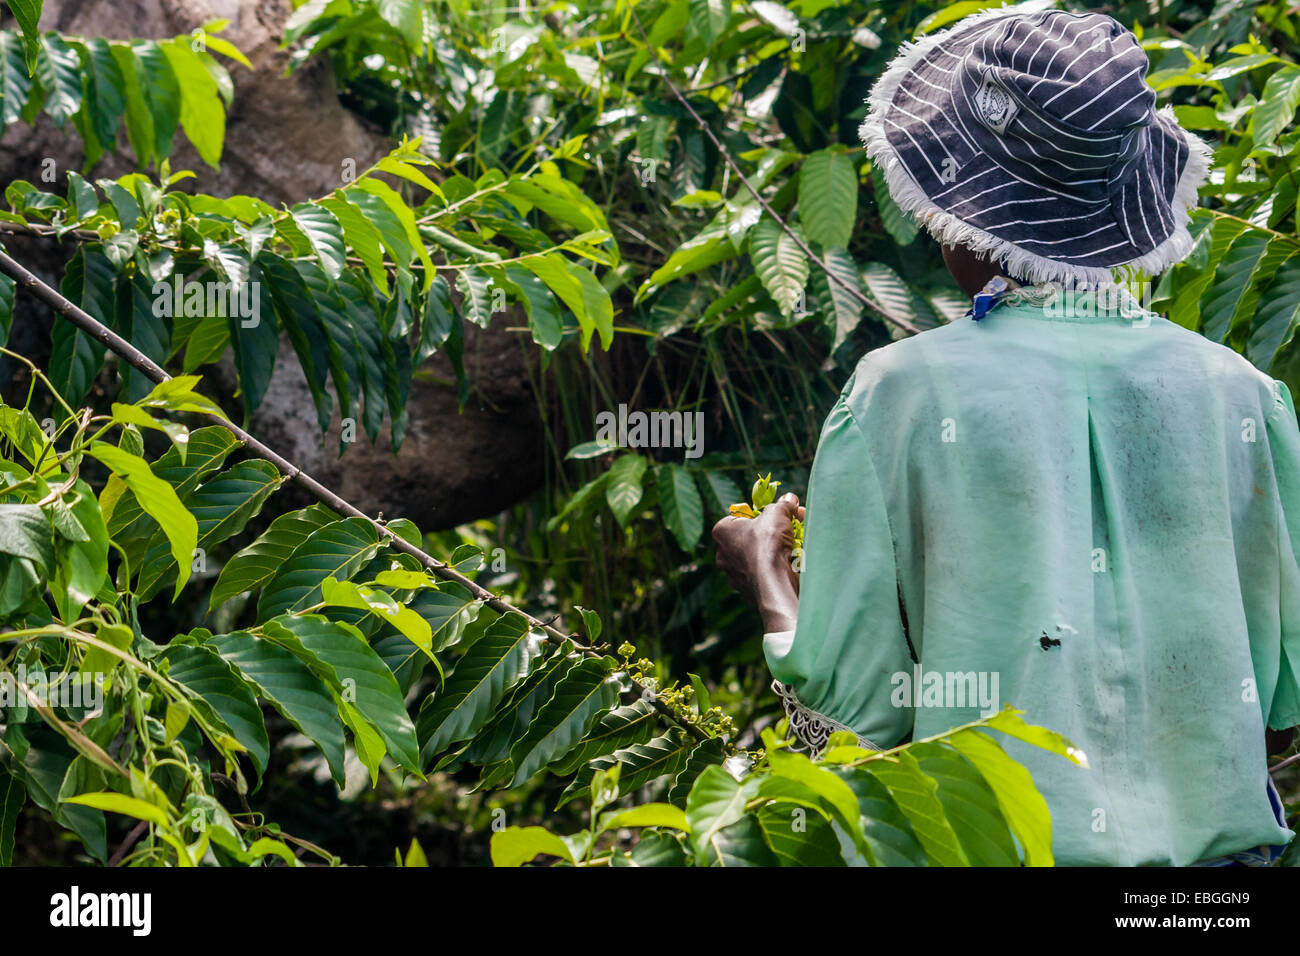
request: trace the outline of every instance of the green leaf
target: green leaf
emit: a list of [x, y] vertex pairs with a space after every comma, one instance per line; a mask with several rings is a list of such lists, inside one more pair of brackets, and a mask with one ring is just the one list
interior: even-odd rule
[[845, 866], [840, 843], [830, 819], [821, 812], [790, 802], [777, 801], [758, 808], [756, 818], [766, 840], [782, 866], [820, 866], [841, 867]]
[[311, 203], [300, 203], [291, 208], [292, 218], [306, 237], [324, 272], [332, 279], [337, 279], [346, 265], [346, 250], [343, 230], [339, 221], [331, 211], [323, 206]]
[[873, 166], [871, 173], [873, 188], [873, 194], [882, 223], [890, 236], [900, 246], [910, 245], [916, 238], [920, 228], [913, 219], [898, 206], [888, 188], [883, 174], [878, 166]]
[[1223, 342], [1232, 328], [1233, 320], [1250, 284], [1268, 245], [1269, 237], [1266, 232], [1251, 229], [1234, 241], [1217, 265], [1212, 283], [1201, 299], [1202, 333], [1213, 341]]
[[554, 762], [551, 768], [558, 775], [567, 776], [597, 757], [609, 755], [620, 749], [647, 742], [653, 737], [658, 727], [659, 715], [648, 701], [638, 700], [633, 703], [616, 708], [603, 716], [578, 745], [569, 754]]
[[[183, 459], [175, 447], [171, 448], [151, 466], [152, 472], [173, 488], [178, 498], [183, 498], [193, 490], [205, 476], [219, 468], [229, 454], [242, 443], [226, 429], [219, 426], [207, 426], [190, 433], [187, 453]], [[146, 542], [151, 539], [157, 526], [141, 507], [134, 493], [128, 490], [110, 507], [102, 494], [101, 501], [110, 535], [119, 542], [128, 538], [143, 538]]]
[[857, 796], [860, 813], [859, 819], [865, 841], [875, 862], [881, 866], [926, 866], [928, 861], [924, 850], [916, 838], [912, 826], [893, 799], [884, 783], [865, 771], [842, 767], [828, 768], [841, 777]]
[[419, 772], [419, 757], [415, 729], [405, 708], [400, 689], [392, 672], [371, 648], [356, 627], [312, 614], [298, 616], [284, 615], [267, 622], [261, 629], [264, 636], [294, 653], [318, 676], [327, 681], [346, 704], [352, 705], [377, 732], [398, 764], [415, 773]]
[[720, 766], [714, 765], [705, 768], [696, 781], [687, 798], [685, 815], [697, 857], [708, 864], [716, 859], [718, 850], [712, 843], [720, 830], [740, 820], [744, 814], [746, 800], [753, 794]]
[[828, 270], [815, 268], [812, 274], [813, 286], [820, 310], [825, 316], [832, 335], [832, 352], [836, 350], [858, 326], [862, 318], [863, 304], [850, 290], [860, 291], [857, 267], [852, 257], [846, 250], [839, 248], [824, 249], [823, 258]]
[[386, 294], [388, 290], [388, 280], [381, 235], [356, 205], [340, 197], [340, 193], [335, 196], [319, 200], [319, 206], [329, 211], [341, 226], [346, 245], [352, 249], [362, 261], [374, 285]]
[[[68, 320], [56, 319], [52, 335], [52, 351], [50, 361], [50, 378], [56, 390], [74, 407], [85, 397], [101, 367], [105, 351], [104, 346], [83, 333]], [[110, 325], [115, 306], [114, 291], [115, 271], [107, 258], [98, 250], [81, 248], [68, 264], [59, 290], [64, 296], [99, 321]]]
[[751, 231], [749, 241], [749, 255], [756, 273], [784, 315], [792, 315], [801, 302], [801, 297], [809, 276], [809, 262], [795, 241], [780, 225], [770, 218], [764, 218]]
[[554, 696], [542, 707], [524, 735], [511, 750], [510, 759], [515, 769], [511, 787], [518, 786], [551, 761], [561, 758], [577, 744], [594, 722], [618, 702], [618, 684], [610, 679], [608, 668], [600, 660], [588, 659], [579, 663], [566, 673], [556, 688]]
[[700, 41], [705, 48], [710, 48], [727, 27], [731, 14], [731, 0], [689, 0], [688, 43], [694, 40]]
[[100, 508], [89, 486], [79, 480], [73, 488], [74, 498], [68, 508], [85, 534], [85, 540], [73, 540], [60, 543], [61, 556], [54, 575], [51, 591], [62, 618], [67, 624], [77, 619], [83, 606], [97, 594], [108, 580], [108, 534]]
[[1261, 371], [1269, 371], [1280, 349], [1291, 340], [1300, 319], [1300, 256], [1293, 256], [1280, 267], [1260, 297], [1246, 349], [1246, 354]]
[[1027, 769], [1009, 757], [997, 742], [977, 729], [956, 733], [948, 741], [975, 766], [994, 793], [1004, 818], [1025, 851], [1025, 864], [1031, 866], [1053, 866], [1051, 846], [1051, 815], [1046, 803], [1036, 787]]
[[239, 594], [257, 589], [270, 581], [298, 547], [314, 532], [339, 520], [335, 514], [319, 503], [308, 508], [283, 514], [276, 518], [262, 535], [226, 562], [213, 589], [209, 604], [209, 612]]
[[622, 792], [631, 792], [667, 774], [676, 774], [681, 771], [694, 747], [694, 740], [677, 728], [672, 728], [665, 734], [651, 739], [643, 744], [635, 744], [616, 750], [612, 755], [595, 758], [584, 768], [561, 796], [557, 809], [574, 799], [588, 797], [595, 770], [607, 770], [621, 764], [619, 783]]
[[766, 842], [759, 822], [752, 816], [745, 816], [735, 823], [719, 831], [712, 837], [710, 846], [712, 865], [723, 867], [773, 867], [779, 865], [779, 861]]
[[[266, 500], [280, 485], [283, 479], [271, 463], [257, 458], [240, 462], [202, 485], [183, 500], [184, 505], [197, 521], [199, 532], [197, 548], [210, 555], [217, 544], [239, 533], [251, 518], [258, 514]], [[165, 537], [160, 531], [145, 554], [136, 586], [141, 600], [147, 600], [176, 570], [175, 558], [168, 553]]]
[[26, 800], [26, 789], [20, 779], [0, 768], [0, 867], [8, 867], [12, 865], [17, 820]]
[[574, 863], [573, 855], [563, 840], [539, 825], [521, 828], [511, 827], [493, 834], [490, 845], [491, 856], [494, 867], [518, 867], [531, 861], [539, 855], [549, 855], [558, 857], [570, 863]]
[[125, 81], [107, 40], [97, 37], [86, 40], [84, 45], [87, 55], [83, 60], [83, 66], [87, 68], [86, 100], [83, 104], [83, 110], [88, 110], [88, 119], [95, 136], [104, 148], [111, 149], [115, 143], [119, 121], [125, 109]]
[[31, 560], [40, 574], [44, 576], [53, 567], [54, 559], [53, 530], [49, 520], [40, 506], [33, 504], [0, 504], [0, 553], [7, 554]]
[[84, 806], [125, 815], [165, 828], [169, 827], [169, 821], [165, 812], [154, 804], [123, 794], [112, 792], [98, 792], [78, 795], [66, 798], [63, 802]]
[[25, 59], [24, 50], [13, 33], [0, 30], [0, 119], [5, 127], [21, 119], [31, 89], [31, 79]]
[[427, 621], [415, 611], [398, 602], [386, 592], [359, 586], [349, 581], [338, 581], [328, 576], [321, 584], [322, 601], [326, 606], [345, 607], [363, 610], [396, 629], [413, 644], [424, 652], [435, 663], [441, 675], [441, 666], [433, 656], [431, 630]]
[[396, 218], [400, 224], [406, 241], [425, 267], [424, 289], [427, 290], [435, 274], [435, 267], [420, 236], [414, 213], [397, 192], [380, 180], [369, 178], [363, 178], [355, 183], [355, 189], [377, 196]]
[[158, 44], [172, 69], [180, 91], [180, 125], [202, 159], [215, 169], [219, 163], [224, 144], [225, 126], [225, 113], [216, 82], [200, 55], [191, 49], [187, 38], [179, 38]]
[[151, 40], [132, 40], [132, 47], [136, 57], [136, 74], [140, 81], [144, 101], [150, 113], [154, 140], [154, 156], [165, 158], [171, 154], [175, 134], [181, 119], [181, 106], [182, 96], [177, 76], [167, 55], [159, 44]]
[[13, 14], [22, 32], [25, 47], [27, 67], [30, 72], [35, 72], [40, 36], [38, 23], [43, 5], [42, 0], [6, 0], [7, 5]]
[[435, 653], [459, 642], [467, 626], [476, 618], [482, 601], [471, 594], [468, 589], [456, 582], [447, 582], [439, 585], [437, 589], [427, 588], [418, 593], [409, 603], [409, 607], [428, 622], [431, 632], [431, 648]]
[[195, 704], [208, 710], [207, 719], [226, 729], [245, 748], [259, 775], [265, 770], [270, 748], [261, 712], [249, 687], [229, 664], [210, 647], [172, 644], [163, 651], [162, 656], [169, 664], [166, 676], [197, 694], [199, 699]]
[[618, 811], [612, 811], [603, 815], [597, 828], [602, 831], [619, 828], [655, 827], [668, 827], [689, 832], [690, 825], [683, 810], [671, 804], [663, 803], [649, 803]]
[[536, 275], [518, 266], [512, 265], [505, 268], [509, 286], [514, 290], [521, 300], [528, 316], [530, 330], [533, 341], [548, 351], [552, 351], [560, 345], [563, 339], [564, 327], [558, 304], [546, 284]]
[[665, 524], [683, 551], [693, 551], [703, 531], [703, 502], [690, 472], [680, 465], [669, 463], [656, 466], [655, 481]]
[[427, 698], [420, 710], [417, 722], [421, 762], [426, 765], [453, 744], [473, 737], [489, 720], [508, 691], [526, 675], [534, 658], [540, 653], [541, 638], [531, 632], [525, 619], [518, 614], [508, 614], [494, 622], [457, 663], [439, 691]]
[[57, 33], [48, 32], [40, 36], [40, 44], [37, 53], [35, 74], [45, 94], [44, 110], [62, 131], [67, 122], [81, 107], [82, 102], [81, 61], [74, 50]]
[[995, 793], [975, 765], [958, 751], [937, 743], [915, 744], [909, 751], [916, 757], [922, 771], [932, 777], [938, 784], [937, 795], [968, 859], [975, 866], [1019, 866], [1020, 858]]
[[[128, 279], [124, 276], [116, 285], [114, 329], [154, 362], [163, 364], [170, 353], [170, 331], [164, 318], [155, 314], [153, 289], [147, 276], [138, 271]], [[122, 363], [120, 368], [123, 379], [125, 400], [132, 402], [139, 401], [152, 390], [154, 383], [132, 366]], [[70, 172], [69, 179], [77, 191], [82, 187], [91, 193], [87, 200], [93, 212], [97, 204], [94, 192], [90, 185]]]
[[321, 584], [328, 577], [346, 581], [377, 553], [382, 544], [374, 525], [364, 518], [350, 517], [324, 526], [314, 531], [295, 550], [266, 585], [258, 604], [258, 619], [265, 620], [287, 611], [299, 611], [322, 601]]
[[144, 460], [123, 450], [97, 440], [89, 446], [88, 453], [102, 462], [126, 482], [139, 506], [155, 520], [167, 538], [178, 572], [174, 600], [189, 578], [198, 538], [198, 524], [194, 516], [185, 508], [172, 485], [155, 474]]
[[799, 175], [798, 194], [798, 207], [803, 231], [807, 238], [825, 248], [847, 248], [852, 237], [857, 211], [857, 175], [852, 161], [846, 152], [827, 149], [813, 154], [805, 159]]
[[1251, 135], [1257, 148], [1272, 144], [1279, 134], [1295, 121], [1297, 109], [1300, 105], [1300, 67], [1286, 65], [1270, 76], [1261, 95], [1259, 104], [1251, 113]]
[[892, 268], [885, 264], [877, 262], [870, 262], [862, 267], [861, 274], [868, 293], [886, 310], [891, 314], [911, 321], [916, 319], [911, 291], [907, 285]]
[[263, 250], [255, 260], [256, 272], [261, 282], [269, 287], [273, 308], [296, 351], [317, 411], [317, 420], [322, 433], [328, 428], [332, 415], [332, 400], [326, 387], [331, 358], [331, 341], [317, 304], [299, 271], [281, 257]]
[[900, 810], [911, 824], [915, 834], [933, 865], [946, 866], [968, 866], [969, 862], [937, 796], [938, 786], [934, 779], [923, 772], [916, 760], [905, 750], [893, 755], [870, 761], [863, 767], [884, 784]]
[[709, 766], [722, 764], [725, 756], [721, 739], [709, 738], [694, 746], [679, 772], [675, 776], [666, 796], [669, 802], [677, 806], [685, 806], [691, 789], [703, 770]]
[[342, 787], [344, 780], [344, 734], [336, 706], [327, 686], [306, 664], [286, 648], [245, 631], [211, 636], [205, 641], [247, 681], [255, 686], [260, 696], [266, 700], [296, 728], [314, 742], [325, 757], [335, 781]]
[[626, 454], [615, 460], [609, 471], [609, 478], [605, 489], [606, 501], [621, 526], [625, 528], [642, 496], [642, 478], [646, 469], [647, 462], [644, 457], [634, 454]]
[[523, 738], [537, 712], [554, 696], [556, 686], [578, 662], [570, 642], [536, 665], [510, 696], [506, 703], [498, 707], [493, 717], [477, 734], [463, 753], [463, 761], [485, 766], [500, 763], [509, 757], [512, 746]]
[[462, 296], [462, 315], [479, 327], [486, 329], [490, 323], [492, 312], [492, 284], [490, 279], [480, 270], [471, 265], [457, 270], [456, 287]]
[[14, 315], [15, 283], [13, 279], [3, 274], [0, 278], [0, 347], [8, 345], [9, 336]]

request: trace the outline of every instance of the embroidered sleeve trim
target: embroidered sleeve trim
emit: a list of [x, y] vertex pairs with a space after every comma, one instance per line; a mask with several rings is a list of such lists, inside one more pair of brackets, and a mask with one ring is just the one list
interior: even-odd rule
[[796, 746], [796, 750], [815, 756], [824, 750], [831, 734], [840, 731], [852, 733], [863, 748], [873, 750], [883, 749], [845, 725], [813, 710], [801, 703], [791, 687], [775, 679], [771, 686], [779, 697], [788, 720], [791, 732], [801, 746]]

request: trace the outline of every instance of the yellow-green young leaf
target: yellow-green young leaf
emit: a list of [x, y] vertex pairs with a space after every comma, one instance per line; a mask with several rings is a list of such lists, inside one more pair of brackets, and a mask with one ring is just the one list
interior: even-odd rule
[[689, 833], [690, 825], [684, 811], [678, 807], [665, 803], [649, 803], [623, 810], [607, 813], [601, 819], [599, 829], [603, 831], [616, 828], [653, 827], [669, 827]]
[[135, 404], [144, 407], [164, 408], [175, 411], [205, 414], [214, 414], [228, 421], [228, 417], [217, 403], [193, 389], [202, 380], [200, 375], [182, 375], [170, 378], [158, 384], [142, 399]]
[[[83, 658], [80, 670], [82, 674], [109, 674], [122, 658], [103, 648], [89, 645]], [[123, 652], [128, 651], [135, 636], [130, 628], [122, 625], [101, 625], [94, 636], [101, 642]]]
[[408, 180], [424, 188], [446, 203], [446, 198], [439, 186], [413, 165], [390, 156], [384, 156], [375, 165], [376, 169]]
[[381, 761], [386, 752], [386, 747], [382, 738], [353, 705], [346, 701], [339, 701], [339, 713], [347, 727], [352, 731], [354, 745], [358, 758], [367, 769], [371, 779], [372, 786], [376, 784]]
[[805, 160], [800, 172], [798, 190], [798, 207], [803, 230], [808, 239], [826, 248], [846, 248], [852, 236], [857, 210], [857, 175], [852, 161], [846, 153], [826, 149], [811, 155]]
[[214, 168], [218, 166], [224, 145], [225, 115], [217, 83], [198, 54], [190, 48], [188, 38], [179, 38], [159, 44], [175, 75], [181, 95], [180, 124], [202, 159]]
[[165, 743], [170, 744], [182, 732], [189, 721], [191, 712], [189, 705], [181, 701], [171, 701], [168, 705], [165, 714], [164, 726], [165, 730]]
[[253, 69], [252, 64], [242, 52], [230, 42], [213, 34], [213, 30], [206, 31], [205, 44], [210, 51], [214, 51], [230, 58], [238, 62], [249, 69]]
[[254, 842], [249, 848], [248, 853], [251, 858], [259, 859], [268, 855], [274, 855], [280, 858], [289, 866], [296, 867], [301, 865], [287, 845], [280, 841], [271, 838], [263, 837]]
[[117, 447], [98, 441], [89, 446], [88, 453], [100, 461], [122, 478], [133, 493], [139, 506], [155, 520], [166, 535], [178, 567], [175, 595], [178, 595], [189, 578], [198, 538], [198, 525], [196, 519], [183, 505], [171, 485], [154, 475], [147, 462]]
[[413, 838], [407, 852], [405, 859], [401, 861], [401, 865], [407, 868], [415, 867], [420, 868], [427, 868], [429, 864], [426, 855], [417, 839]]
[[184, 464], [189, 441], [189, 430], [184, 426], [166, 419], [156, 419], [140, 406], [112, 403], [112, 416], [115, 421], [125, 424], [131, 424], [164, 432], [173, 442], [180, 457], [180, 462]]
[[129, 816], [165, 828], [169, 826], [168, 818], [161, 809], [148, 802], [119, 793], [107, 792], [89, 793], [67, 798], [62, 801]]
[[539, 826], [523, 827], [513, 827], [494, 833], [491, 842], [491, 856], [494, 867], [518, 867], [533, 860], [539, 855], [549, 855], [558, 857], [572, 864], [574, 860], [569, 848], [561, 838]]
[[365, 610], [391, 625], [418, 647], [435, 663], [441, 676], [443, 670], [432, 653], [432, 634], [430, 624], [412, 609], [401, 604], [387, 593], [356, 585], [350, 581], [339, 581], [332, 577], [326, 577], [321, 584], [322, 601], [327, 605]]
[[1085, 769], [1089, 767], [1087, 755], [1064, 736], [1041, 726], [1028, 724], [1019, 716], [1020, 712], [1007, 707], [987, 720], [985, 726], [1002, 732], [1040, 748], [1064, 756]]

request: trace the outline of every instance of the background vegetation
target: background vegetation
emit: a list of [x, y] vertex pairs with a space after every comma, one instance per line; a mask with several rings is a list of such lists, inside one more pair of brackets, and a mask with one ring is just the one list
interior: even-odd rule
[[[0, 34], [0, 115], [7, 126], [44, 114], [85, 145], [86, 169], [7, 183], [3, 229], [66, 243], [62, 294], [179, 375], [233, 359], [239, 392], [216, 408], [191, 377], [160, 389], [66, 322], [57, 322], [47, 368], [13, 358], [2, 421], [4, 667], [111, 674], [105, 713], [78, 727], [67, 712], [9, 709], [0, 741], [0, 861], [259, 862], [269, 860], [487, 862], [492, 833], [519, 826], [497, 841], [498, 863], [531, 859], [530, 851], [603, 862], [1041, 862], [1042, 814], [991, 736], [978, 728], [878, 759], [844, 745], [820, 766], [783, 750], [754, 614], [737, 601], [711, 563], [706, 528], [763, 472], [802, 492], [823, 416], [862, 352], [965, 313], [932, 243], [895, 209], [855, 140], [869, 87], [902, 42], [993, 4], [581, 0], [537, 9], [486, 9], [468, 2], [310, 0], [285, 20], [291, 68], [332, 70], [342, 103], [392, 136], [392, 152], [369, 168], [343, 170], [338, 190], [279, 210], [255, 196], [205, 196], [168, 159], [183, 136], [206, 163], [218, 163], [242, 57], [214, 24], [180, 38], [123, 42], [36, 32], [37, 4], [10, 2], [18, 24]], [[1161, 100], [1216, 147], [1216, 172], [1195, 218], [1196, 250], [1158, 283], [1155, 306], [1297, 387], [1300, 260], [1296, 221], [1300, 36], [1285, 3], [1138, 2], [1095, 5], [1140, 33]], [[569, 636], [553, 639], [393, 546], [370, 522], [321, 507], [289, 510], [275, 502], [285, 476], [196, 414], [249, 418], [265, 397], [275, 361], [302, 365], [320, 427], [352, 421], [364, 447], [340, 447], [345, 463], [385, 430], [401, 445], [412, 387], [434, 356], [449, 357], [463, 402], [476, 386], [461, 362], [466, 328], [505, 321], [505, 306], [522, 306], [518, 336], [545, 429], [545, 486], [501, 515], [425, 535], [408, 521], [386, 527]], [[622, 406], [703, 413], [704, 455], [687, 459], [679, 449], [612, 450], [595, 442], [597, 413]], [[153, 285], [177, 278], [258, 285], [259, 325], [211, 311], [158, 316]], [[128, 147], [139, 169], [115, 180], [94, 177], [107, 143]], [[963, 831], [950, 799], [978, 807], [993, 841]], [[1001, 716], [996, 727], [1068, 754], [1068, 744]], [[8, 333], [16, 288], [0, 278], [0, 316]], [[802, 808], [814, 823], [791, 845], [790, 811]], [[1296, 767], [1277, 774], [1295, 813]]]

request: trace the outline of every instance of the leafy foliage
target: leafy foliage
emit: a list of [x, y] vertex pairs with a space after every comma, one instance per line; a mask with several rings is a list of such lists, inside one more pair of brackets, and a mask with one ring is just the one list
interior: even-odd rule
[[[10, 3], [20, 30], [0, 32], [0, 117], [5, 125], [47, 117], [86, 146], [83, 173], [6, 185], [5, 228], [71, 242], [62, 293], [178, 377], [158, 388], [66, 322], [55, 322], [50, 362], [0, 416], [0, 665], [28, 688], [0, 713], [0, 864], [11, 860], [21, 807], [37, 807], [94, 859], [135, 863], [263, 865], [332, 854], [247, 808], [292, 750], [336, 789], [363, 777], [384, 794], [430, 794], [448, 777], [506, 805], [589, 806], [592, 825], [572, 837], [525, 825], [495, 834], [492, 860], [506, 866], [548, 855], [576, 865], [1035, 864], [1051, 862], [1049, 819], [1031, 780], [986, 731], [1030, 733], [1009, 714], [880, 755], [841, 740], [817, 760], [792, 753], [771, 723], [754, 618], [737, 607], [704, 557], [705, 529], [764, 471], [802, 488], [824, 411], [862, 351], [964, 314], [933, 247], [891, 200], [855, 142], [866, 90], [900, 44], [987, 4], [659, 1], [636, 5], [587, 0], [541, 15], [386, 0], [309, 0], [283, 26], [292, 70], [316, 59], [334, 72], [343, 102], [393, 134], [393, 151], [326, 194], [277, 210], [256, 196], [208, 196], [168, 160], [182, 132], [209, 166], [220, 162], [234, 81], [217, 57], [247, 63], [211, 23], [196, 37], [121, 42], [37, 32], [38, 4]], [[504, 519], [428, 536], [400, 519], [387, 527], [537, 614], [574, 610], [587, 639], [557, 640], [459, 582], [440, 580], [361, 518], [272, 504], [286, 477], [200, 414], [220, 413], [191, 374], [231, 356], [246, 419], [262, 404], [277, 361], [302, 365], [322, 432], [338, 421], [401, 446], [411, 382], [431, 356], [446, 352], [465, 402], [464, 323], [486, 328], [512, 307], [538, 361], [532, 384], [548, 417], [548, 485]], [[1144, 30], [1156, 89], [1184, 123], [1215, 142], [1218, 177], [1205, 191], [1193, 256], [1160, 280], [1155, 305], [1295, 385], [1300, 266], [1296, 234], [1297, 34], [1281, 6], [1190, 2], [1162, 5], [1156, 20], [1136, 1], [1114, 12]], [[661, 412], [669, 441], [625, 450], [600, 416], [618, 408]], [[104, 705], [45, 704], [37, 690], [59, 675]], [[116, 179], [92, 178], [91, 168], [121, 140], [139, 169]], [[0, 276], [0, 332], [7, 343], [15, 306], [14, 283]], [[485, 569], [484, 552], [508, 549], [510, 572]], [[147, 824], [137, 844], [120, 818]], [[425, 859], [414, 842], [401, 863]]]

